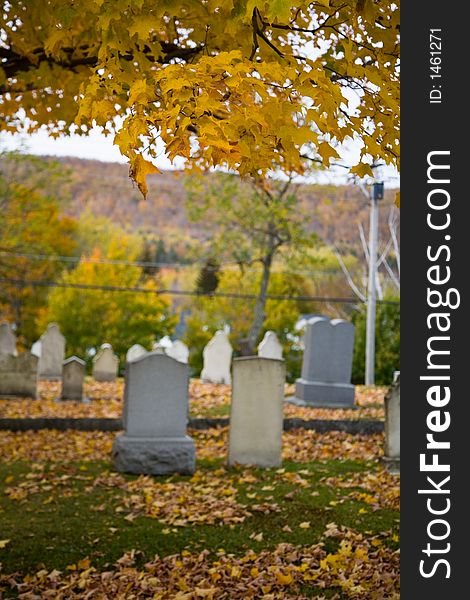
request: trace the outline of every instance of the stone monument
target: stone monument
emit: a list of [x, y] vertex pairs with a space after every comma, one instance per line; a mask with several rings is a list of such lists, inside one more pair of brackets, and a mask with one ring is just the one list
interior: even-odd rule
[[123, 419], [125, 433], [117, 437], [113, 446], [113, 457], [117, 471], [141, 474], [167, 474], [171, 473], [192, 474], [195, 468], [195, 448], [193, 440], [187, 435], [189, 367], [182, 363], [164, 354], [151, 352], [126, 364], [126, 374]]
[[304, 351], [301, 376], [296, 382], [295, 401], [303, 405], [332, 408], [352, 408], [354, 404], [354, 387], [351, 383], [351, 377], [355, 328], [353, 324], [341, 319], [330, 319], [326, 317], [314, 317], [308, 321], [305, 334]]
[[275, 467], [281, 464], [282, 435], [283, 425], [283, 409], [285, 374], [285, 365], [283, 360], [255, 357], [235, 358], [233, 365], [233, 384], [230, 420], [228, 465], [238, 464], [253, 465], [264, 467]]

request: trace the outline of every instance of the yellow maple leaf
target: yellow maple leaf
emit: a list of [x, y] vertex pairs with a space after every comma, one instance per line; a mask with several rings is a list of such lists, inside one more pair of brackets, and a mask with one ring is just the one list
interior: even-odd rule
[[286, 574], [286, 575], [280, 572], [276, 573], [276, 582], [281, 585], [289, 585], [293, 582], [293, 578], [291, 573]]
[[5, 540], [0, 540], [0, 549], [2, 549], [6, 547], [10, 542], [10, 539], [3, 539]]
[[373, 178], [373, 173], [370, 165], [366, 163], [361, 163], [351, 168], [351, 172], [361, 178], [367, 176], [372, 176]]
[[90, 559], [87, 556], [86, 558], [79, 560], [77, 564], [77, 569], [81, 570], [85, 570], [89, 568], [91, 563]]
[[139, 153], [131, 160], [130, 171], [130, 177], [136, 182], [139, 189], [144, 197], [145, 199], [148, 193], [148, 189], [147, 185], [146, 178], [148, 174], [156, 173], [160, 172], [158, 168], [150, 162], [145, 159]]
[[132, 86], [129, 91], [129, 95], [128, 102], [129, 106], [134, 105], [137, 101], [146, 103], [148, 98], [150, 91], [145, 80], [137, 80]]
[[327, 166], [329, 166], [329, 160], [332, 158], [340, 158], [340, 157], [336, 150], [329, 144], [325, 142], [319, 144], [317, 151], [323, 159], [323, 163]]

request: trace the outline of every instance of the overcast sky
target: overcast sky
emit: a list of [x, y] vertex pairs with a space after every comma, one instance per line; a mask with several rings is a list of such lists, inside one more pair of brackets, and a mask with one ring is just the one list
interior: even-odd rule
[[[4, 133], [0, 134], [0, 150], [20, 150], [34, 154], [58, 156], [72, 156], [87, 159], [94, 159], [109, 162], [116, 162], [127, 163], [127, 159], [121, 155], [119, 149], [113, 145], [112, 136], [104, 136], [96, 127], [86, 136], [73, 135], [56, 139], [51, 138], [43, 131], [30, 135], [8, 134]], [[339, 169], [320, 172], [315, 176], [314, 180], [320, 183], [346, 183], [347, 179], [345, 175], [346, 169]], [[392, 168], [383, 168], [379, 177], [383, 178], [389, 187], [399, 187], [398, 173]], [[355, 164], [359, 150], [357, 145], [351, 144], [349, 148], [340, 152], [345, 164]], [[176, 160], [174, 165], [166, 158], [162, 148], [159, 159], [155, 162], [160, 169], [182, 168], [184, 162]]]

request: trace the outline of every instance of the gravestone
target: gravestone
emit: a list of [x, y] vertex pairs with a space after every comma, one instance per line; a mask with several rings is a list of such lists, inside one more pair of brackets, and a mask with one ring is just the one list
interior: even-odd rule
[[195, 448], [193, 440], [187, 435], [189, 367], [182, 363], [164, 354], [151, 352], [126, 364], [126, 369], [123, 420], [125, 433], [117, 437], [113, 446], [113, 456], [117, 471], [141, 474], [167, 474], [171, 473], [192, 474], [195, 468]]
[[397, 380], [393, 383], [385, 397], [385, 444], [383, 460], [389, 470], [393, 472], [399, 472], [400, 468], [400, 376], [398, 375]]
[[336, 408], [350, 408], [354, 406], [354, 387], [351, 383], [351, 377], [355, 328], [353, 324], [341, 319], [334, 319], [330, 321], [327, 317], [314, 317], [308, 321], [306, 328], [301, 378], [296, 381], [295, 401], [303, 405]]
[[163, 336], [158, 342], [154, 342], [153, 345], [153, 349], [156, 348], [162, 349], [165, 351], [171, 347], [173, 343], [171, 339], [168, 335]]
[[283, 350], [282, 346], [279, 341], [277, 335], [274, 331], [266, 331], [262, 341], [261, 342], [258, 347], [258, 357], [277, 359], [282, 361], [283, 355]]
[[180, 362], [184, 363], [188, 363], [189, 357], [189, 349], [185, 343], [179, 340], [175, 340], [172, 344], [166, 351], [166, 354], [171, 357]]
[[283, 360], [255, 357], [234, 358], [233, 367], [233, 383], [230, 421], [228, 462], [230, 466], [236, 463], [248, 465], [255, 465], [263, 467], [272, 467], [281, 465], [284, 390], [285, 378], [285, 364]]
[[17, 356], [16, 341], [16, 337], [9, 322], [2, 322], [0, 325], [0, 355]]
[[233, 350], [226, 332], [219, 329], [205, 347], [203, 351], [203, 369], [201, 373], [201, 378], [203, 382], [231, 384], [231, 375], [230, 371], [232, 354]]
[[35, 356], [39, 358], [41, 355], [41, 341], [39, 340], [32, 344], [31, 351], [31, 353]]
[[133, 344], [128, 350], [126, 354], [126, 362], [128, 362], [136, 359], [146, 354], [148, 352], [147, 351], [142, 345], [138, 344]]
[[16, 356], [10, 355], [0, 355], [0, 396], [8, 397], [13, 396], [37, 398], [38, 366], [38, 358], [27, 351]]
[[92, 375], [95, 380], [99, 382], [114, 381], [117, 375], [119, 366], [119, 358], [114, 354], [112, 346], [106, 343], [101, 345], [101, 348], [93, 359]]
[[40, 338], [41, 347], [39, 359], [39, 377], [42, 379], [60, 379], [62, 375], [62, 369], [65, 353], [65, 339], [56, 323], [50, 323], [45, 331]]
[[85, 374], [85, 361], [75, 356], [73, 356], [64, 361], [62, 373], [62, 383], [61, 400], [76, 400], [83, 401], [83, 386]]
[[152, 346], [152, 351], [157, 353], [160, 354], [165, 354], [166, 352], [166, 348], [159, 342], [154, 342]]

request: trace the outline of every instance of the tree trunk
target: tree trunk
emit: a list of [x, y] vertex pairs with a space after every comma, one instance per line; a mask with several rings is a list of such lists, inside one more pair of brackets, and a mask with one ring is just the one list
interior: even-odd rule
[[269, 283], [271, 267], [272, 265], [273, 255], [269, 254], [263, 261], [263, 271], [261, 283], [255, 306], [253, 319], [247, 338], [241, 343], [241, 353], [246, 356], [255, 355], [256, 351], [257, 342], [266, 317], [265, 311], [267, 291]]

